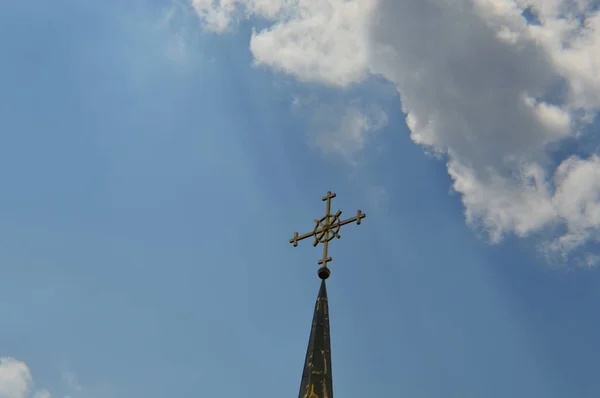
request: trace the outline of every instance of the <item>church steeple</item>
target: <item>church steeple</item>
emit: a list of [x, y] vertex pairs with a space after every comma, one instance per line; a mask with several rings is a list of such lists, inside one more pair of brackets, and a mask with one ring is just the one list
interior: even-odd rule
[[313, 246], [323, 243], [323, 257], [317, 262], [321, 266], [318, 271], [318, 275], [322, 280], [315, 307], [300, 389], [299, 398], [333, 398], [329, 316], [326, 286], [325, 280], [331, 275], [327, 264], [333, 260], [328, 255], [328, 243], [335, 238], [340, 238], [339, 232], [342, 226], [354, 222], [358, 224], [367, 216], [358, 209], [356, 216], [344, 220], [340, 220], [341, 210], [331, 215], [331, 199], [335, 198], [336, 194], [329, 191], [322, 199], [326, 204], [326, 215], [320, 219], [315, 219], [315, 226], [312, 232], [300, 235], [296, 231], [290, 241], [296, 247], [299, 241], [309, 238], [314, 238]]
[[299, 398], [333, 398], [333, 392], [331, 362], [329, 312], [325, 279], [322, 279], [315, 307], [307, 352], [300, 387]]

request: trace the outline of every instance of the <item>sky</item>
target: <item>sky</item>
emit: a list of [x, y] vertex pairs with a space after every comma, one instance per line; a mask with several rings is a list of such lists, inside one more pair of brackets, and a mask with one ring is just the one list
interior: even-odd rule
[[321, 251], [304, 240], [296, 248], [288, 243], [294, 232], [309, 232], [325, 210], [321, 197], [329, 190], [337, 194], [331, 209], [351, 218], [359, 208], [368, 215], [360, 225], [347, 224], [330, 247], [332, 277], [328, 280], [335, 396], [342, 397], [389, 396], [421, 398], [597, 397], [600, 392], [600, 324], [597, 313], [600, 291], [600, 156], [596, 117], [600, 105], [600, 6], [592, 0], [63, 0], [52, 2], [3, 0], [0, 11], [0, 398], [279, 397], [297, 395], [319, 280], [316, 274]]

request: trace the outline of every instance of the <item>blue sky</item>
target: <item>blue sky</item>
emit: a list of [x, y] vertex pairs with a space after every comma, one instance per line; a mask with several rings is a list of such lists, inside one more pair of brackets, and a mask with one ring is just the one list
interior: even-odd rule
[[[251, 30], [263, 22], [243, 21], [231, 32], [220, 34], [204, 30], [198, 17], [165, 1], [105, 2], [62, 0], [57, 3], [4, 1], [0, 5], [0, 177], [2, 188], [0, 199], [0, 356], [26, 363], [34, 380], [30, 395], [9, 395], [1, 389], [10, 373], [0, 365], [0, 398], [23, 398], [44, 390], [59, 398], [202, 396], [233, 397], [279, 397], [297, 394], [318, 283], [316, 272], [320, 251], [304, 241], [295, 249], [288, 242], [294, 231], [307, 232], [325, 209], [320, 199], [328, 189], [338, 193], [332, 207], [351, 217], [359, 207], [368, 215], [362, 224], [342, 228], [342, 239], [331, 244], [332, 276], [328, 282], [331, 317], [334, 387], [337, 397], [391, 396], [432, 397], [595, 397], [600, 393], [597, 307], [600, 297], [598, 268], [580, 269], [547, 265], [530, 240], [510, 236], [495, 246], [466, 223], [460, 195], [449, 193], [453, 183], [443, 160], [428, 155], [411, 138], [392, 83], [373, 77], [341, 90], [302, 80], [255, 64], [248, 45]], [[359, 100], [361, 110], [375, 103], [388, 120], [353, 157], [353, 163], [310, 142], [314, 102], [342, 107]], [[311, 98], [307, 106], [294, 107], [297, 98]]]

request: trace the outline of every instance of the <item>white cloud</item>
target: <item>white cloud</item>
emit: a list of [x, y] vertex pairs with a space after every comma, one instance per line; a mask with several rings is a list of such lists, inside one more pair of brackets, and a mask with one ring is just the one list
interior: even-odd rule
[[193, 0], [192, 3], [196, 11], [207, 29], [217, 32], [221, 32], [227, 29], [230, 25], [233, 12], [235, 11], [237, 0]]
[[294, 75], [301, 80], [324, 82], [331, 85], [344, 86], [363, 78], [367, 71], [367, 20], [376, 0], [349, 1], [345, 0], [192, 0], [193, 6], [207, 29], [218, 32], [226, 31], [241, 16], [254, 16], [272, 21], [272, 25], [268, 28], [254, 33], [250, 41], [250, 47], [257, 63]]
[[286, 17], [280, 20], [267, 29], [254, 33], [251, 38], [250, 47], [257, 64], [265, 65], [286, 73], [291, 73], [301, 80], [322, 82], [335, 86], [344, 86], [360, 80], [366, 75], [367, 55], [367, 19], [374, 1], [318, 0], [300, 0], [296, 2], [289, 2], [285, 9]]
[[[600, 235], [600, 161], [593, 155], [583, 156], [569, 153], [556, 160], [555, 148], [565, 149], [564, 140], [577, 140], [600, 107], [600, 16], [596, 0], [383, 0], [223, 0], [219, 1], [194, 0], [200, 16], [215, 30], [224, 30], [238, 17], [253, 16], [272, 21], [270, 27], [253, 33], [249, 43], [256, 62], [294, 76], [303, 81], [316, 81], [333, 86], [346, 87], [361, 80], [370, 73], [382, 76], [396, 85], [413, 142], [447, 158], [448, 172], [464, 204], [467, 222], [488, 232], [493, 241], [500, 241], [507, 233], [524, 237], [547, 231], [563, 231], [541, 245], [546, 253], [558, 253], [563, 257], [596, 241]], [[362, 148], [369, 124], [356, 113], [349, 112], [340, 125], [350, 132], [342, 137], [340, 130], [331, 129], [319, 138], [322, 149], [355, 152]], [[587, 266], [599, 257], [588, 250], [583, 257]], [[536, 16], [537, 22], [526, 21], [525, 9]]]
[[226, 31], [239, 17], [244, 16], [248, 17], [255, 15], [272, 19], [283, 16], [282, 12], [291, 8], [297, 0], [192, 0], [192, 4], [203, 23], [205, 28], [211, 31], [218, 32]]
[[[31, 371], [26, 363], [10, 357], [0, 357], [0, 398], [52, 398], [51, 393], [46, 389], [41, 389], [37, 388], [33, 379]], [[76, 374], [72, 372], [64, 372], [62, 376], [66, 389], [71, 394], [63, 397], [66, 398], [75, 398], [80, 396], [84, 389], [79, 382]], [[90, 396], [89, 394], [84, 396]]]
[[[596, 44], [582, 45], [584, 35], [574, 23], [574, 17], [559, 13], [553, 5], [566, 5], [564, 1], [536, 1], [542, 25], [530, 25], [522, 15], [523, 10], [534, 2], [508, 0], [404, 1], [382, 0], [373, 18], [370, 65], [372, 72], [381, 74], [398, 86], [413, 141], [446, 155], [454, 189], [462, 195], [467, 221], [488, 231], [493, 241], [498, 241], [509, 232], [524, 237], [561, 224], [567, 231], [543, 247], [565, 255], [595, 239], [600, 229], [600, 218], [595, 218], [600, 189], [598, 177], [600, 166], [595, 156], [585, 159], [568, 156], [553, 170], [548, 149], [560, 145], [565, 138], [575, 138], [586, 119], [580, 117], [597, 111], [599, 89], [592, 89], [595, 76], [600, 70], [582, 68], [577, 58], [593, 57]], [[562, 81], [566, 83], [565, 93], [560, 97], [551, 91]], [[572, 55], [569, 47], [577, 49], [577, 56]], [[600, 38], [600, 31], [593, 27], [594, 34]], [[596, 14], [590, 11], [589, 16], [595, 20]]]
[[34, 385], [31, 373], [29, 367], [24, 363], [15, 359], [7, 357], [0, 357], [0, 398], [51, 398], [50, 393], [46, 390], [34, 390]]
[[340, 155], [350, 163], [355, 163], [354, 156], [364, 148], [369, 135], [379, 130], [387, 124], [387, 115], [379, 109], [373, 106], [363, 108], [358, 103], [354, 104], [335, 106], [327, 104], [319, 104], [314, 111], [309, 126], [309, 134], [313, 145], [328, 153], [334, 153]]

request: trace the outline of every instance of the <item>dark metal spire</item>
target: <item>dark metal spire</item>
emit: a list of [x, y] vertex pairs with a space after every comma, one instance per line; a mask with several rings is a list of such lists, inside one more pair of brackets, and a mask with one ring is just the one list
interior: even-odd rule
[[299, 398], [333, 398], [333, 393], [331, 363], [330, 330], [329, 319], [329, 313], [325, 278], [323, 278], [321, 284], [315, 307], [311, 330], [299, 394]]
[[319, 243], [323, 243], [323, 258], [317, 262], [321, 266], [318, 271], [318, 275], [321, 279], [321, 284], [314, 312], [312, 325], [299, 394], [299, 398], [333, 398], [330, 339], [329, 313], [325, 280], [331, 275], [327, 264], [333, 260], [328, 254], [328, 243], [335, 238], [340, 238], [339, 232], [342, 226], [355, 222], [360, 225], [366, 215], [358, 210], [356, 216], [341, 221], [341, 210], [331, 215], [331, 199], [335, 198], [336, 194], [329, 191], [322, 199], [326, 204], [326, 213], [324, 217], [314, 220], [315, 224], [313, 231], [300, 235], [296, 231], [290, 241], [296, 247], [299, 241], [309, 238], [315, 238], [312, 245], [316, 247]]

